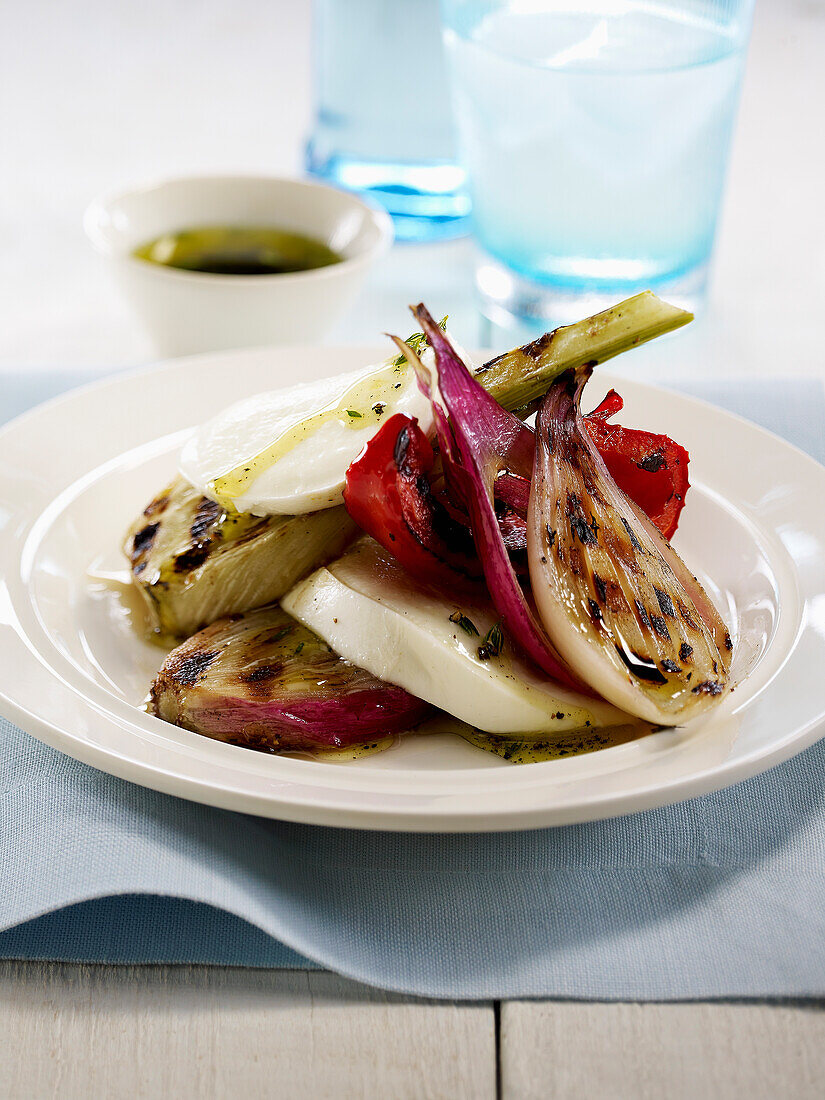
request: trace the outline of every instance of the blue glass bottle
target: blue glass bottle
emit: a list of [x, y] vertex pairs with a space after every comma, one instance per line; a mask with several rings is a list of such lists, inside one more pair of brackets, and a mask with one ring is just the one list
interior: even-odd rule
[[441, 32], [439, 0], [316, 0], [314, 14], [316, 115], [314, 129], [307, 146], [307, 167], [311, 173], [338, 185], [370, 195], [392, 214], [398, 239], [425, 241], [465, 234], [470, 203], [465, 187], [465, 174], [455, 161], [455, 143]]

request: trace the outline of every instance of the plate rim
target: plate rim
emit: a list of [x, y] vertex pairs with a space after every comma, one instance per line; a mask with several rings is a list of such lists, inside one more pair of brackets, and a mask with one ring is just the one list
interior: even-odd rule
[[[120, 756], [110, 746], [96, 745], [43, 718], [10, 696], [0, 683], [1, 713], [33, 736], [72, 757], [122, 778], [168, 794], [223, 808], [294, 821], [368, 829], [431, 832], [505, 831], [602, 819], [669, 804], [725, 787], [776, 766], [814, 743], [822, 733], [825, 710], [768, 748], [661, 784], [654, 788], [613, 793], [569, 807], [510, 809], [490, 822], [490, 815], [477, 810], [452, 813], [446, 823], [444, 806], [437, 809], [438, 821], [428, 821], [421, 810], [377, 811], [353, 805], [345, 808], [326, 807], [298, 798], [237, 791], [220, 785]], [[289, 348], [257, 348], [193, 356], [153, 364], [90, 381], [20, 414], [0, 429], [0, 452], [21, 429], [66, 405], [82, 402], [89, 394], [118, 388], [125, 382], [140, 382], [175, 371], [191, 372], [204, 363], [214, 364], [263, 355], [287, 356], [291, 353], [328, 354], [332, 363], [337, 349], [354, 356], [376, 354], [376, 344], [342, 346], [299, 345]], [[763, 436], [810, 467], [817, 477], [825, 477], [825, 468], [802, 449], [765, 428], [691, 394], [675, 393], [666, 387], [622, 376], [617, 382], [686, 403], [736, 421], [753, 433]], [[40, 515], [71, 486], [65, 486], [41, 507]], [[608, 370], [604, 372], [606, 382], [614, 381]], [[105, 720], [118, 722], [110, 713]]]

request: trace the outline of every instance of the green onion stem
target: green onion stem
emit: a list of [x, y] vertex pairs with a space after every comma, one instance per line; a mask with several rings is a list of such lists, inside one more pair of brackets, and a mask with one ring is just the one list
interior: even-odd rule
[[694, 315], [660, 299], [650, 291], [644, 291], [602, 312], [570, 325], [555, 329], [531, 343], [498, 356], [475, 371], [477, 379], [503, 406], [513, 411], [527, 409], [544, 395], [555, 378], [566, 370], [590, 362], [597, 364], [690, 322]]

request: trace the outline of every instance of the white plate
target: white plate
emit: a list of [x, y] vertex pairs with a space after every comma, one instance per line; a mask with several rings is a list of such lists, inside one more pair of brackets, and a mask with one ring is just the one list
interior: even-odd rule
[[[161, 791], [213, 805], [287, 820], [371, 828], [445, 831], [517, 829], [597, 819], [647, 808], [708, 792], [764, 770], [802, 750], [822, 734], [825, 717], [825, 470], [796, 449], [750, 424], [703, 403], [624, 380], [616, 382], [626, 401], [625, 423], [667, 432], [689, 447], [693, 486], [675, 544], [718, 601], [735, 636], [734, 670], [741, 683], [709, 718], [589, 755], [516, 767], [474, 748], [454, 735], [408, 737], [387, 752], [344, 764], [268, 756], [204, 738], [163, 723], [137, 709], [162, 654], [137, 639], [107, 593], [90, 591], [86, 573], [92, 562], [118, 563], [118, 549], [125, 527], [174, 471], [176, 452], [188, 428], [210, 416], [227, 401], [295, 380], [328, 375], [377, 360], [387, 348], [315, 348], [248, 351], [184, 360], [93, 385], [42, 406], [7, 426], [0, 434], [0, 712], [43, 741], [100, 769]], [[601, 371], [588, 396], [593, 405], [611, 380]]]

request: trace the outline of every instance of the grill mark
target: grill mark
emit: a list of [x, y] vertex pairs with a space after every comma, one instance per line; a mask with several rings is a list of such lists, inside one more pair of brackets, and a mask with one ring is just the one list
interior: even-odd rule
[[694, 630], [698, 630], [699, 628], [692, 617], [690, 610], [682, 601], [679, 601], [678, 606], [679, 613], [685, 622]]
[[209, 531], [219, 520], [223, 512], [222, 506], [209, 498], [201, 497], [190, 528], [190, 533], [193, 540], [199, 543], [203, 541]]
[[629, 613], [629, 605], [620, 585], [614, 580], [605, 580], [596, 574], [592, 574], [598, 597], [608, 610], [617, 615]]
[[201, 680], [210, 666], [219, 655], [219, 649], [209, 651], [198, 651], [188, 655], [175, 658], [171, 661], [167, 669], [168, 676], [174, 683], [183, 686], [193, 686]]
[[237, 679], [246, 686], [248, 692], [253, 698], [262, 699], [268, 698], [272, 694], [273, 682], [283, 669], [283, 664], [279, 662], [274, 662], [258, 666], [249, 672], [241, 673]]
[[160, 526], [160, 522], [154, 522], [146, 525], [133, 536], [132, 545], [132, 549], [130, 557], [133, 562], [139, 557], [146, 555], [151, 549]]
[[653, 473], [657, 472], [667, 465], [662, 449], [659, 449], [646, 456], [636, 464], [638, 468], [644, 471]]
[[696, 685], [691, 689], [694, 694], [707, 694], [712, 696], [716, 696], [722, 693], [724, 689], [723, 685], [719, 681], [707, 680]]
[[636, 534], [630, 524], [625, 517], [621, 517], [621, 521], [630, 539], [631, 544], [636, 551], [640, 553], [643, 553], [643, 548]]
[[607, 606], [609, 610], [616, 614], [629, 614], [630, 610], [628, 602], [620, 585], [614, 581], [607, 582]]
[[143, 515], [148, 518], [155, 515], [163, 513], [169, 504], [170, 498], [168, 493], [155, 498], [144, 510]]
[[192, 571], [202, 565], [209, 556], [211, 549], [211, 541], [208, 540], [192, 547], [174, 558], [173, 568], [176, 573], [183, 573]]
[[679, 656], [682, 661], [687, 661], [693, 653], [693, 647], [684, 641], [680, 647]]
[[665, 620], [660, 616], [654, 615], [650, 617], [651, 624], [653, 629], [659, 637], [668, 640], [672, 640]]
[[643, 572], [636, 555], [626, 542], [615, 537], [612, 531], [607, 527], [605, 540], [612, 555], [616, 557], [626, 571], [635, 576], [641, 576]]
[[597, 595], [602, 604], [606, 603], [607, 594], [605, 581], [597, 574], [593, 572], [593, 580]]
[[567, 515], [570, 523], [571, 535], [578, 538], [583, 545], [594, 545], [597, 541], [597, 533], [586, 519], [580, 499], [577, 494], [569, 492], [567, 496]]
[[523, 346], [522, 350], [527, 357], [535, 361], [539, 360], [552, 341], [553, 337], [553, 333], [547, 333], [528, 344]]
[[250, 672], [240, 674], [239, 678], [241, 682], [249, 684], [254, 683], [258, 683], [273, 679], [282, 669], [282, 665], [270, 664], [265, 664], [257, 667]]
[[675, 609], [671, 598], [667, 593], [655, 586], [654, 589], [660, 609], [665, 616], [675, 619], [676, 615]]
[[582, 481], [585, 489], [592, 502], [601, 506], [605, 506], [606, 502], [604, 497], [600, 490], [598, 485], [590, 471], [590, 468], [582, 465]]

